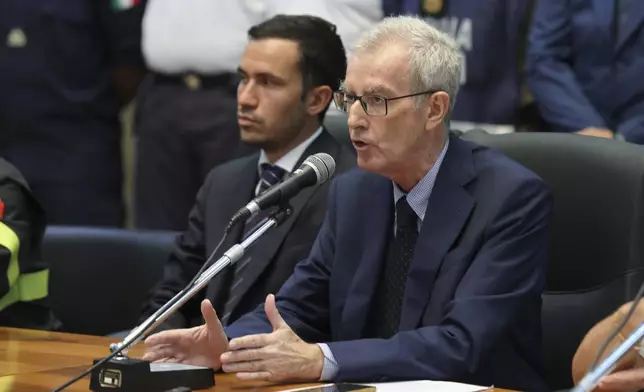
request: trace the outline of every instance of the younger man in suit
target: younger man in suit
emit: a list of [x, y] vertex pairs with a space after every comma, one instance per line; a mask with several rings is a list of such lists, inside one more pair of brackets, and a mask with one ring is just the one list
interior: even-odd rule
[[[260, 153], [228, 162], [213, 169], [207, 177], [189, 217], [188, 228], [178, 239], [176, 248], [165, 268], [164, 276], [154, 289], [142, 315], [141, 322], [178, 293], [198, 271], [215, 247], [234, 213], [268, 187], [299, 167], [309, 155], [321, 152], [329, 153], [336, 161], [336, 174], [356, 165], [354, 154], [340, 145], [321, 125], [334, 91], [344, 77], [346, 66], [345, 50], [334, 26], [320, 18], [309, 16], [278, 16], [249, 29], [249, 40], [238, 69], [238, 121], [243, 142], [261, 148]], [[210, 299], [226, 324], [231, 323], [263, 301], [267, 293], [276, 292], [292, 273], [296, 263], [307, 256], [325, 215], [328, 183], [305, 189], [289, 201], [294, 212], [281, 226], [268, 232], [253, 245], [243, 259], [214, 278], [206, 288], [166, 322], [165, 328], [182, 327], [201, 322], [199, 303], [204, 298]], [[214, 259], [218, 258], [232, 245], [239, 242], [257, 220], [239, 226], [231, 232]]]
[[421, 20], [411, 17], [386, 18], [360, 39], [349, 62], [343, 87], [334, 95], [337, 106], [348, 113], [348, 124], [360, 167], [338, 176], [331, 186], [327, 215], [309, 257], [301, 262], [276, 296], [268, 295], [265, 304], [223, 329], [212, 306], [204, 300], [201, 309], [207, 324], [187, 330], [164, 331], [147, 339], [147, 360], [176, 361], [211, 366], [245, 379], [280, 381], [292, 380], [377, 381], [416, 379], [452, 380], [487, 386], [530, 391], [546, 391], [541, 362], [541, 295], [545, 286], [551, 198], [545, 184], [535, 174], [493, 150], [449, 136], [447, 126], [460, 81], [461, 57], [455, 41]]

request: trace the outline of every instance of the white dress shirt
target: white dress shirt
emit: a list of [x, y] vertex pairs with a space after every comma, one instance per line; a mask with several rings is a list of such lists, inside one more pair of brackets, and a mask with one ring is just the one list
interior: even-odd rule
[[142, 50], [148, 66], [154, 71], [171, 74], [194, 72], [205, 74], [214, 74], [224, 72], [234, 72], [237, 68], [247, 42], [247, 32], [250, 27], [266, 19], [270, 0], [148, 0], [142, 24]]
[[381, 0], [270, 0], [272, 5], [270, 12], [270, 16], [277, 14], [307, 14], [320, 17], [336, 25], [344, 45], [348, 52], [351, 52], [359, 36], [368, 29], [381, 20], [383, 16]]

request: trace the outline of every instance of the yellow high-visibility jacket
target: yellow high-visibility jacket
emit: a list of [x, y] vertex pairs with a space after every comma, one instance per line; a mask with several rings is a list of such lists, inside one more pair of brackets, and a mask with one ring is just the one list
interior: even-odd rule
[[47, 302], [49, 269], [47, 263], [41, 259], [40, 248], [46, 224], [44, 211], [32, 194], [24, 178], [14, 166], [0, 158], [0, 325], [25, 328], [52, 329], [54, 322]]

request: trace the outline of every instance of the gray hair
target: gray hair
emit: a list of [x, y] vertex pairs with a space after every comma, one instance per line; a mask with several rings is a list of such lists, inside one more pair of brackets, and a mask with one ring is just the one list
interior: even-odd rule
[[[387, 17], [364, 34], [360, 38], [356, 44], [354, 54], [358, 55], [362, 52], [370, 52], [383, 48], [386, 44], [398, 42], [408, 45], [409, 52], [411, 85], [412, 93], [418, 93], [430, 90], [438, 90], [446, 92], [450, 99], [450, 105], [446, 120], [450, 117], [460, 85], [462, 62], [461, 52], [457, 44], [451, 37], [428, 24], [418, 17], [410, 16]], [[426, 97], [421, 96], [415, 102], [420, 105]]]

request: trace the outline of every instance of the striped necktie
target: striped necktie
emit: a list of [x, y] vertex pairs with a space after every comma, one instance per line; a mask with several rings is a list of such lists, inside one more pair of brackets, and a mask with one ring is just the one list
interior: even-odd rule
[[269, 163], [262, 163], [261, 166], [261, 173], [257, 195], [261, 194], [269, 188], [275, 185], [280, 182], [285, 175], [286, 171], [280, 167]]

